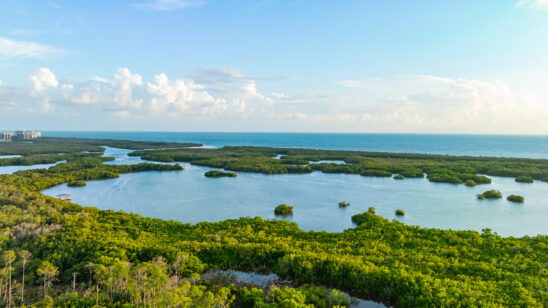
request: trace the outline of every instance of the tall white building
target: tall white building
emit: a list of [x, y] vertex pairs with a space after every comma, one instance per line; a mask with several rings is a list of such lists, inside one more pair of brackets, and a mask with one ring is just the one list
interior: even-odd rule
[[0, 141], [11, 141], [12, 139], [13, 134], [11, 133], [4, 132], [0, 132]]
[[35, 139], [41, 137], [41, 132], [29, 131], [24, 131], [18, 130], [17, 132], [16, 130], [14, 137], [18, 140], [26, 140]]

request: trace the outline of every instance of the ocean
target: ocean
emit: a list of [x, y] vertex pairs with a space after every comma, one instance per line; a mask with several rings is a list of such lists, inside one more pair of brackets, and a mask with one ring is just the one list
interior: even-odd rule
[[382, 152], [421, 153], [457, 155], [536, 158], [548, 158], [548, 136], [481, 135], [447, 135], [425, 134], [358, 134], [306, 133], [222, 133], [200, 132], [101, 132], [79, 131], [45, 131], [42, 135], [54, 137], [74, 137], [155, 141], [189, 142], [200, 143], [206, 146], [217, 147], [228, 145], [305, 148], [340, 150], [352, 150]]

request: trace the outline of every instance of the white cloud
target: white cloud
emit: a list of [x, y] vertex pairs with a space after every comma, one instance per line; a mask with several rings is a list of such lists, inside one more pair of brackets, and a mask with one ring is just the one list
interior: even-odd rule
[[521, 0], [516, 3], [515, 7], [519, 7], [517, 8], [523, 7], [539, 9], [548, 9], [548, 0]]
[[56, 106], [62, 105], [64, 113], [70, 108], [76, 111], [85, 112], [90, 111], [110, 114], [117, 117], [130, 118], [134, 116], [143, 117], [149, 116], [170, 118], [193, 115], [200, 116], [246, 116], [256, 108], [272, 104], [272, 98], [265, 96], [258, 91], [255, 80], [248, 79], [242, 74], [229, 73], [236, 81], [222, 78], [209, 80], [206, 84], [199, 83], [191, 79], [176, 79], [170, 80], [167, 75], [163, 73], [155, 75], [152, 81], [145, 82], [140, 74], [133, 73], [128, 68], [119, 68], [111, 78], [95, 76], [88, 80], [67, 82], [60, 80], [49, 68], [41, 68], [30, 73], [28, 78], [30, 82], [28, 88], [12, 91], [0, 86], [0, 96], [8, 97], [24, 103], [25, 110], [29, 112], [51, 112], [56, 110]]
[[204, 86], [195, 83], [191, 80], [179, 80], [169, 81], [167, 75], [163, 74], [159, 74], [154, 76], [154, 83], [147, 83], [146, 86], [151, 98], [150, 103], [150, 110], [156, 114], [168, 112], [173, 115], [190, 111], [193, 109], [203, 107], [211, 103], [215, 103], [215, 100], [208, 92], [204, 90]]
[[164, 73], [157, 74], [148, 80], [126, 68], [120, 68], [113, 75], [105, 77], [98, 76], [85, 80], [64, 81], [47, 68], [41, 68], [29, 74], [28, 88], [17, 88], [0, 85], [0, 110], [11, 109], [38, 114], [55, 112], [56, 116], [70, 115], [70, 119], [82, 119], [112, 117], [123, 119], [124, 123], [165, 123], [204, 123], [200, 130], [212, 123], [216, 125], [231, 125], [250, 130], [327, 131], [477, 133], [548, 133], [548, 105], [542, 92], [526, 89], [520, 92], [503, 82], [419, 75], [406, 75], [358, 80], [344, 80], [339, 82], [334, 94], [324, 92], [289, 95], [277, 90], [268, 96], [261, 92], [257, 81], [236, 70], [208, 70], [199, 72], [194, 79], [171, 78]]
[[183, 9], [200, 6], [205, 4], [205, 1], [182, 0], [152, 0], [152, 1], [141, 3], [135, 3], [134, 6], [141, 9], [146, 10], [165, 11], [169, 11]]
[[527, 127], [531, 124], [537, 125], [548, 119], [548, 112], [546, 107], [539, 107], [540, 102], [528, 100], [525, 96], [513, 92], [509, 86], [499, 81], [495, 82], [489, 82], [466, 79], [455, 79], [432, 76], [418, 75], [406, 75], [362, 80], [346, 80], [337, 83], [343, 87], [354, 88], [351, 92], [356, 94], [356, 100], [360, 103], [356, 113], [368, 114], [367, 121], [388, 127], [402, 128], [406, 127], [424, 130], [440, 129], [444, 131], [467, 132], [501, 132], [514, 128], [518, 129]]
[[38, 93], [43, 91], [48, 88], [53, 87], [53, 88], [58, 87], [59, 83], [57, 80], [55, 75], [47, 68], [41, 68], [29, 74], [29, 80], [31, 81], [32, 87], [31, 91], [31, 95], [34, 96], [38, 95]]
[[34, 58], [42, 58], [48, 56], [59, 54], [62, 52], [59, 49], [49, 46], [33, 42], [12, 40], [4, 37], [0, 37], [0, 58], [11, 58], [15, 57]]

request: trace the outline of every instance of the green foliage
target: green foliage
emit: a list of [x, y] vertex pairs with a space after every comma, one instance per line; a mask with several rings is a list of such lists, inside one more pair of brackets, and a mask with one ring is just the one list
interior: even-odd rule
[[317, 286], [306, 284], [299, 288], [299, 291], [305, 295], [306, 299], [306, 304], [310, 304], [314, 307], [323, 308], [328, 308], [336, 306], [347, 306], [351, 303], [348, 298], [345, 294], [338, 290], [334, 289], [329, 289], [321, 286]]
[[[27, 263], [25, 299], [39, 307], [91, 307], [98, 301], [99, 306], [122, 307], [142, 306], [171, 307], [295, 307], [345, 305], [340, 292], [316, 286], [323, 285], [399, 307], [499, 307], [503, 306], [542, 307], [546, 304], [548, 279], [545, 268], [548, 257], [548, 235], [503, 238], [487, 228], [482, 232], [445, 230], [409, 226], [395, 220], [390, 221], [374, 214], [375, 209], [351, 217], [357, 227], [336, 233], [303, 231], [294, 223], [282, 220], [264, 220], [260, 218], [245, 218], [193, 225], [80, 206], [41, 195], [39, 191], [43, 188], [71, 181], [110, 178], [125, 172], [181, 170], [180, 166], [149, 164], [126, 166], [104, 165], [101, 158], [81, 157], [48, 169], [21, 171], [14, 175], [0, 175], [0, 248], [2, 255], [18, 255], [21, 250], [28, 250], [33, 258]], [[466, 175], [498, 173], [510, 176], [517, 171], [536, 176], [544, 174], [544, 160], [529, 160], [466, 158], [394, 154], [365, 154], [336, 151], [307, 152], [288, 149], [284, 154], [302, 157], [314, 153], [316, 159], [346, 160], [349, 169], [360, 175], [361, 170], [375, 169], [398, 173], [395, 169], [410, 165], [429, 173], [441, 171], [432, 167], [442, 165], [462, 180]], [[246, 289], [200, 280], [198, 275], [208, 268], [216, 268], [275, 273], [294, 282], [299, 288]], [[0, 269], [0, 289], [4, 295], [8, 289], [9, 268], [13, 268], [13, 285], [17, 286], [21, 276], [22, 264], [19, 258]], [[269, 171], [289, 170], [262, 161], [257, 165], [255, 156], [246, 161]], [[257, 149], [229, 149], [238, 157], [231, 162], [237, 164], [240, 158]], [[206, 150], [204, 157], [210, 163], [229, 159], [223, 152], [219, 161], [214, 160]], [[78, 273], [75, 292], [70, 293], [73, 273]], [[270, 153], [274, 157], [278, 152], [262, 148], [259, 153]], [[41, 291], [44, 285], [48, 295], [44, 297]], [[15, 297], [15, 306], [20, 306], [19, 298]], [[180, 154], [187, 150], [172, 150]], [[493, 168], [488, 173], [481, 168]]]
[[236, 173], [232, 172], [226, 172], [218, 170], [210, 170], [212, 171], [207, 171], [203, 176], [215, 178], [224, 177], [236, 177], [237, 175]]
[[477, 195], [477, 198], [481, 200], [484, 199], [498, 199], [502, 198], [502, 195], [500, 191], [496, 190], [490, 190]]
[[292, 215], [293, 213], [293, 208], [295, 207], [285, 204], [279, 204], [274, 210], [275, 215], [284, 215], [282, 216], [288, 215]]
[[522, 175], [515, 178], [515, 181], [521, 183], [533, 183], [534, 181], [534, 179], [530, 176], [524, 175]]
[[508, 196], [507, 199], [509, 201], [517, 203], [523, 203], [524, 201], [524, 197], [520, 195], [513, 195], [515, 194]]
[[[503, 158], [397, 153], [387, 153], [348, 151], [301, 149], [234, 146], [226, 146], [219, 149], [205, 149], [187, 148], [145, 151], [136, 151], [129, 155], [140, 156], [144, 159], [165, 162], [178, 161], [235, 171], [255, 172], [269, 174], [302, 173], [309, 173], [315, 170], [327, 173], [336, 173], [359, 174], [366, 176], [390, 176], [396, 173], [408, 178], [423, 178], [425, 171], [431, 181], [458, 184], [472, 179], [478, 184], [487, 184], [491, 182], [489, 178], [478, 174], [496, 176], [515, 177], [526, 174], [536, 179], [548, 181], [548, 160], [540, 159]], [[319, 161], [342, 160], [346, 164], [322, 163], [309, 165], [308, 161]], [[279, 154], [285, 155], [280, 159], [273, 159]]]
[[400, 216], [404, 216], [405, 214], [404, 210], [398, 209], [395, 211], [395, 215]]
[[406, 177], [402, 176], [404, 175], [398, 174], [393, 177], [393, 178], [397, 180], [402, 180]]
[[344, 208], [349, 206], [350, 204], [349, 202], [345, 201], [341, 201], [340, 203], [339, 201], [339, 205], [338, 203], [339, 207], [340, 207]]
[[70, 187], [81, 187], [86, 186], [86, 182], [83, 180], [74, 180], [76, 181], [71, 181], [66, 184]]
[[477, 183], [473, 180], [466, 180], [465, 183], [466, 186], [473, 187], [477, 185]]

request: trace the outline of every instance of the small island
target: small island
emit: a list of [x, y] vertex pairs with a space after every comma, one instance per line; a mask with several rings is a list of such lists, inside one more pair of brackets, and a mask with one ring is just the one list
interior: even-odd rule
[[398, 174], [394, 176], [393, 179], [400, 180], [402, 180], [406, 177], [402, 176], [404, 175]]
[[236, 173], [232, 172], [228, 172], [217, 170], [212, 170], [205, 173], [204, 176], [213, 178], [228, 177], [236, 177], [237, 175]]
[[350, 203], [345, 201], [342, 201], [338, 203], [339, 207], [344, 208], [350, 205]]
[[71, 181], [66, 184], [70, 187], [81, 187], [86, 186], [86, 182], [82, 180], [74, 180], [76, 181]]
[[398, 209], [395, 211], [395, 215], [399, 216], [403, 216], [405, 215], [404, 210]]
[[473, 180], [466, 180], [465, 183], [466, 186], [473, 187], [477, 185], [477, 183]]
[[523, 203], [524, 201], [524, 197], [520, 195], [511, 195], [507, 197], [507, 200], [511, 202], [519, 203]]
[[500, 191], [494, 190], [490, 190], [477, 195], [477, 198], [481, 200], [486, 199], [498, 199], [502, 198], [502, 195]]
[[534, 179], [530, 176], [523, 175], [515, 178], [515, 181], [521, 183], [533, 183], [534, 181]]
[[293, 213], [293, 208], [295, 207], [285, 204], [285, 203], [277, 206], [274, 211], [275, 215], [280, 215], [285, 216], [294, 214]]

